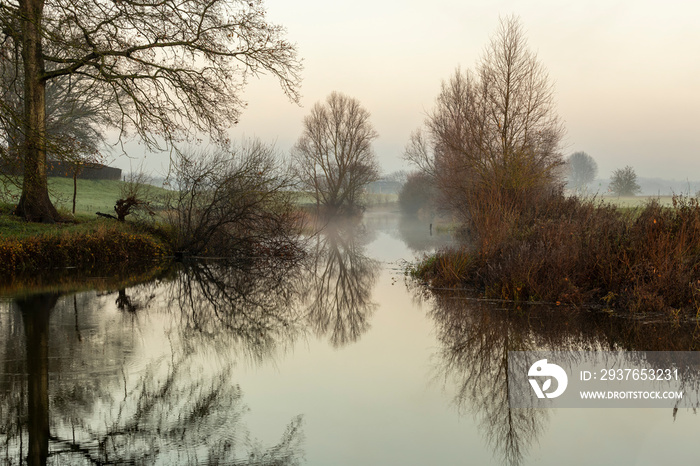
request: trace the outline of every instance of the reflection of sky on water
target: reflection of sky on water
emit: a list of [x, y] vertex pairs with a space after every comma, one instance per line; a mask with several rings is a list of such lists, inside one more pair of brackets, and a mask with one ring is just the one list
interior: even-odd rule
[[697, 440], [700, 429], [698, 416], [688, 412], [681, 412], [674, 423], [670, 410], [655, 409], [560, 409], [552, 416], [547, 430], [532, 450], [526, 464], [535, 464], [549, 465], [562, 464], [581, 466], [594, 464], [647, 466], [669, 464], [687, 465], [698, 464]]
[[437, 248], [454, 243], [451, 232], [438, 231], [435, 225], [431, 233], [430, 221], [409, 217], [401, 217], [397, 207], [385, 207], [365, 213], [363, 223], [367, 229], [376, 231], [376, 238], [367, 245], [368, 255], [380, 261], [395, 263], [399, 261], [411, 261]]
[[376, 283], [374, 295], [379, 311], [373, 317], [370, 330], [359, 341], [340, 350], [330, 351], [326, 342], [319, 340], [310, 341], [271, 367], [252, 369], [238, 380], [248, 391], [247, 401], [256, 415], [249, 425], [253, 431], [264, 432], [295, 410], [304, 413], [306, 440], [306, 456], [310, 464], [449, 464], [459, 458], [472, 458], [475, 464], [489, 464], [491, 454], [481, 448], [482, 441], [475, 427], [454, 416], [449, 394], [443, 392], [441, 384], [430, 383], [433, 376], [431, 357], [435, 343], [428, 329], [424, 313], [415, 308], [401, 281], [392, 286], [396, 273], [384, 267]]
[[378, 309], [372, 316], [370, 329], [356, 342], [332, 351], [325, 340], [313, 339], [295, 347], [293, 353], [280, 357], [275, 364], [246, 370], [236, 378], [248, 391], [247, 401], [256, 416], [249, 424], [252, 431], [265, 432], [296, 410], [304, 413], [304, 429], [306, 436], [306, 457], [309, 464], [323, 465], [388, 464], [450, 464], [460, 458], [470, 458], [476, 464], [490, 464], [491, 453], [484, 450], [476, 427], [456, 417], [448, 395], [440, 384], [433, 383], [434, 374], [432, 356], [435, 344], [425, 313], [406, 290], [397, 261], [412, 257], [400, 239], [395, 215], [383, 213], [366, 216], [362, 221], [369, 240], [362, 253], [382, 263], [371, 296]]

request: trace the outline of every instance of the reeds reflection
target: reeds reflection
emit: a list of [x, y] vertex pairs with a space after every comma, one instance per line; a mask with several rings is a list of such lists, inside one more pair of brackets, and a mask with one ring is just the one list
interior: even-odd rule
[[[509, 405], [508, 351], [696, 351], [700, 342], [700, 330], [696, 323], [669, 323], [622, 319], [608, 315], [555, 307], [539, 307], [473, 299], [470, 293], [427, 291], [420, 288], [413, 290], [417, 299], [431, 301], [430, 317], [434, 320], [439, 343], [437, 371], [446, 384], [455, 390], [454, 402], [461, 413], [470, 413], [475, 419], [484, 438], [504, 464], [519, 465], [525, 461], [531, 447], [547, 428], [550, 410], [538, 409], [511, 409]], [[700, 374], [694, 372], [686, 375], [688, 384], [696, 387], [700, 381]], [[676, 418], [677, 408], [668, 413]], [[527, 374], [527, 368], [523, 367], [520, 373]]]

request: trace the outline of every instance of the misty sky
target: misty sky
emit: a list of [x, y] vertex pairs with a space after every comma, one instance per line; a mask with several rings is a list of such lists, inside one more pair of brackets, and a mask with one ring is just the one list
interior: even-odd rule
[[[535, 51], [554, 82], [559, 115], [565, 123], [564, 155], [581, 150], [593, 156], [599, 164], [599, 177], [606, 179], [615, 168], [632, 165], [640, 176], [700, 180], [700, 29], [696, 25], [700, 12], [700, 3], [683, 1], [599, 0], [568, 2], [549, 0], [533, 1], [361, 0], [330, 2], [326, 0], [266, 0], [269, 20], [287, 27], [289, 41], [296, 43], [304, 64], [301, 107], [289, 102], [273, 78], [265, 77], [250, 82], [243, 97], [249, 104], [238, 125], [231, 130], [232, 139], [254, 136], [275, 143], [278, 150], [286, 155], [301, 132], [302, 119], [316, 101], [323, 100], [334, 89], [356, 98], [371, 112], [373, 124], [380, 135], [374, 146], [384, 173], [409, 168], [400, 157], [411, 131], [420, 126], [438, 93], [441, 81], [448, 78], [458, 66], [472, 69], [497, 27], [499, 16], [516, 15], [521, 19], [530, 48]], [[114, 165], [129, 169], [129, 161], [119, 160]]]

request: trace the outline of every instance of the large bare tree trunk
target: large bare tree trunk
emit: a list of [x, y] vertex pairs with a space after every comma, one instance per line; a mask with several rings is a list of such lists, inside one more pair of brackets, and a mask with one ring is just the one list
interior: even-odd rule
[[42, 50], [41, 24], [44, 5], [44, 0], [20, 0], [22, 42], [22, 52], [24, 72], [24, 109], [22, 123], [24, 137], [22, 152], [24, 163], [24, 174], [22, 194], [14, 214], [31, 221], [52, 223], [60, 218], [49, 198], [47, 180], [46, 129], [45, 82], [43, 81], [44, 65]]

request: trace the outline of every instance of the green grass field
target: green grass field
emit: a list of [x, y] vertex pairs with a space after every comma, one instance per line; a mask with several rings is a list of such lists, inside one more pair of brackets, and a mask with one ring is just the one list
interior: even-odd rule
[[[95, 216], [95, 212], [113, 213], [113, 208], [117, 199], [121, 198], [121, 188], [125, 183], [118, 180], [91, 180], [77, 179], [76, 214], [84, 214]], [[62, 211], [70, 212], [72, 208], [73, 184], [72, 178], [49, 177], [49, 194], [55, 206]], [[155, 187], [148, 187], [155, 196], [167, 194], [167, 190]], [[18, 195], [19, 191], [15, 186], [9, 187], [10, 194]], [[11, 201], [6, 198], [6, 202]]]
[[621, 197], [613, 196], [602, 196], [600, 199], [608, 203], [622, 207], [640, 207], [646, 205], [646, 203], [653, 199], [658, 200], [661, 205], [667, 206], [671, 206], [673, 197], [671, 196], [619, 196]]

